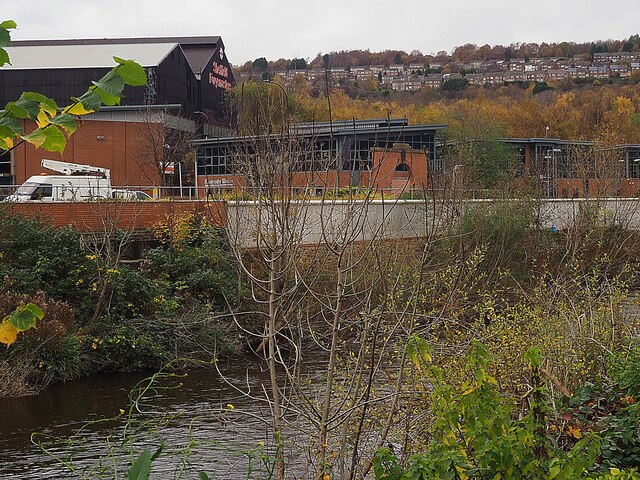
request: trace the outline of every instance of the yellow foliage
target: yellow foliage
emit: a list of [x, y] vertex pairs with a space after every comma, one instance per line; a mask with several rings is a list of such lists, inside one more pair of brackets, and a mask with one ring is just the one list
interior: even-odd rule
[[0, 343], [4, 343], [8, 347], [15, 342], [18, 333], [18, 329], [7, 320], [5, 320], [0, 326]]
[[[485, 126], [499, 125], [507, 136], [528, 137], [544, 136], [547, 130], [550, 137], [568, 139], [593, 139], [603, 124], [612, 127], [622, 120], [621, 142], [640, 143], [640, 130], [637, 126], [637, 120], [640, 116], [640, 92], [635, 84], [621, 87], [606, 85], [600, 87], [561, 93], [550, 91], [543, 96], [529, 94], [518, 88], [500, 88], [494, 91], [471, 89], [466, 99], [437, 99], [421, 91], [406, 97], [391, 95], [389, 99], [352, 99], [341, 90], [335, 89], [330, 94], [332, 120], [344, 120], [389, 117], [396, 118], [407, 118], [411, 124], [447, 124], [453, 132], [461, 126], [477, 123], [476, 134], [482, 134], [483, 123], [473, 119], [491, 119]], [[298, 121], [329, 121], [328, 101], [324, 92], [313, 98], [307, 89], [298, 88], [290, 95]]]
[[582, 431], [579, 427], [575, 427], [570, 425], [567, 429], [567, 434], [572, 437], [579, 440], [580, 439], [584, 436]]
[[37, 124], [39, 128], [43, 128], [49, 124], [49, 118], [45, 111], [42, 109], [38, 112], [37, 119]]
[[75, 115], [79, 116], [88, 114], [93, 112], [93, 110], [89, 110], [85, 109], [83, 105], [79, 102], [78, 102], [66, 107], [63, 111], [63, 113], [66, 113], [71, 115]]
[[185, 213], [180, 215], [174, 215], [165, 219], [166, 220], [156, 223], [153, 228], [155, 236], [163, 242], [172, 244], [175, 247], [179, 247], [194, 232], [197, 222], [200, 218], [196, 213]]

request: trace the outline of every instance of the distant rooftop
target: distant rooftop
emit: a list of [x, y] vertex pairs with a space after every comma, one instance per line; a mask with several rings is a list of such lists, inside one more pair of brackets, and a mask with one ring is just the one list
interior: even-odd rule
[[113, 44], [139, 44], [166, 43], [186, 45], [201, 45], [216, 44], [220, 42], [221, 36], [192, 36], [190, 37], [145, 37], [123, 38], [104, 38], [82, 39], [65, 39], [43, 40], [28, 40], [12, 41], [12, 46], [39, 46], [62, 45], [90, 45]]
[[158, 65], [177, 45], [181, 47], [194, 73], [199, 74], [216, 49], [223, 46], [221, 36], [194, 36], [188, 37], [113, 38], [41, 40], [14, 41], [7, 51], [11, 58], [12, 65], [7, 65], [3, 68], [16, 69], [98, 68], [114, 66], [113, 56], [135, 60], [143, 66], [149, 67]]

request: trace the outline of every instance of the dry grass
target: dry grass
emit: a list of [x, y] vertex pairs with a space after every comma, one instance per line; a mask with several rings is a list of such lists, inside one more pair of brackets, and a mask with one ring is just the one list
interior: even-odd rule
[[13, 365], [6, 361], [0, 359], [0, 398], [7, 397], [16, 397], [36, 394], [38, 390], [29, 384], [27, 380], [32, 371], [32, 367], [28, 364], [24, 363], [23, 364]]

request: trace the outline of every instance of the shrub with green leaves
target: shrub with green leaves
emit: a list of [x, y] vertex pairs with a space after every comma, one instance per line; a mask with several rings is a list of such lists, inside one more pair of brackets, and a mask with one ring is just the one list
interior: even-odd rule
[[232, 256], [225, 247], [223, 231], [207, 222], [203, 217], [196, 216], [185, 219], [188, 223], [185, 228], [186, 233], [179, 235], [164, 236], [161, 246], [146, 252], [144, 257], [146, 261], [144, 271], [146, 275], [159, 281], [164, 282], [167, 288], [166, 297], [173, 296], [179, 298], [180, 302], [187, 301], [191, 298], [223, 309], [227, 308], [227, 300], [234, 304], [237, 300], [237, 269], [232, 260]]
[[612, 354], [609, 359], [609, 372], [612, 378], [618, 386], [628, 394], [640, 400], [640, 340], [635, 339], [631, 339], [625, 347]]
[[161, 333], [167, 333], [157, 328], [150, 322], [143, 326], [128, 322], [124, 322], [118, 325], [104, 324], [93, 330], [93, 337], [87, 337], [86, 346], [94, 351], [92, 361], [97, 370], [129, 372], [151, 369], [159, 369], [173, 358], [172, 351], [172, 339]]
[[640, 468], [640, 405], [632, 396], [625, 396], [625, 392], [614, 385], [608, 384], [595, 385], [591, 383], [586, 383], [576, 390], [571, 398], [563, 398], [559, 405], [562, 413], [558, 428], [561, 434], [560, 440], [566, 442], [586, 434], [596, 434], [601, 440], [601, 450], [595, 465], [602, 469], [619, 468]]
[[415, 454], [403, 461], [388, 449], [382, 449], [375, 455], [374, 472], [378, 480], [423, 480], [479, 479], [496, 480], [541, 479], [572, 480], [578, 478], [639, 478], [634, 471], [623, 472], [617, 466], [602, 474], [590, 474], [589, 469], [593, 467], [600, 450], [600, 437], [587, 434], [568, 451], [560, 449], [547, 431], [546, 415], [549, 409], [541, 382], [539, 351], [532, 350], [526, 354], [530, 363], [532, 388], [528, 395], [529, 409], [520, 420], [515, 414], [513, 404], [500, 395], [496, 380], [487, 371], [491, 358], [485, 347], [476, 343], [471, 350], [467, 366], [468, 379], [458, 388], [443, 382], [441, 369], [431, 367], [429, 380], [434, 386], [432, 401], [435, 422], [429, 433], [430, 439], [426, 452]]
[[38, 219], [33, 220], [16, 215], [11, 215], [4, 209], [0, 208], [0, 277], [8, 288], [19, 293], [33, 293], [41, 290], [54, 299], [69, 301], [73, 303], [79, 302], [84, 295], [81, 279], [87, 270], [87, 262], [84, 251], [81, 246], [79, 234], [69, 228], [55, 228]]

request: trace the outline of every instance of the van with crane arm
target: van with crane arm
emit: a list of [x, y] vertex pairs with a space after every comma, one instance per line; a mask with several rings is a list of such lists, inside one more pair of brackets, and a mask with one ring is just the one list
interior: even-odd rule
[[21, 202], [29, 202], [33, 201], [44, 202], [87, 201], [111, 198], [113, 192], [109, 169], [54, 160], [42, 159], [40, 166], [63, 175], [52, 175], [42, 174], [31, 177], [18, 188], [16, 192], [6, 197], [6, 201]]

